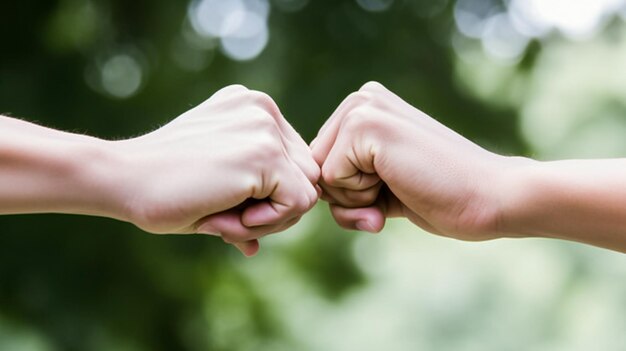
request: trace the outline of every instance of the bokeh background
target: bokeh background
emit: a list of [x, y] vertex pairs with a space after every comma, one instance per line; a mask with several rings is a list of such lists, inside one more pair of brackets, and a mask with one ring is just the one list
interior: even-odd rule
[[[115, 139], [131, 137], [152, 130], [200, 102], [225, 85], [237, 83], [272, 94], [291, 123], [309, 142], [340, 100], [369, 80], [378, 80], [412, 104], [480, 144], [498, 153], [526, 155], [542, 159], [626, 156], [626, 2], [619, 0], [193, 0], [189, 1], [53, 0], [49, 1], [3, 1], [0, 5], [0, 112], [61, 129]], [[626, 258], [622, 254], [571, 243], [536, 239], [467, 243], [431, 236], [401, 220], [391, 220], [380, 236], [340, 230], [322, 203], [296, 226], [284, 233], [263, 239], [261, 254], [249, 260], [217, 239], [204, 236], [152, 236], [128, 224], [106, 219], [55, 215], [0, 217], [0, 351], [93, 350], [149, 351], [342, 350], [626, 350]]]

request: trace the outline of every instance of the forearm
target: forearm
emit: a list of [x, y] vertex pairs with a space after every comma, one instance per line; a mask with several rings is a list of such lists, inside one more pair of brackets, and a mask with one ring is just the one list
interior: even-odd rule
[[86, 136], [62, 132], [18, 120], [0, 116], [0, 214], [49, 213], [68, 213], [94, 215], [125, 219], [125, 215], [118, 177], [123, 173], [115, 167], [118, 160], [113, 151], [113, 143]]
[[609, 160], [573, 160], [548, 162], [522, 161], [522, 166], [517, 169], [513, 168], [506, 177], [510, 180], [504, 182], [501, 191], [503, 200], [499, 228], [504, 236], [524, 236], [549, 237], [582, 242], [619, 251], [626, 252], [626, 159], [613, 159]]

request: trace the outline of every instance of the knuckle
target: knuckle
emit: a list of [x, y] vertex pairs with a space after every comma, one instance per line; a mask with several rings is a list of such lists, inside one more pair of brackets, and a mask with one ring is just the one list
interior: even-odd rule
[[233, 84], [221, 89], [224, 90], [241, 91], [248, 91], [248, 88], [243, 85], [239, 84]]
[[310, 209], [310, 200], [308, 196], [300, 196], [294, 204], [293, 207], [294, 212], [298, 214], [304, 213]]
[[318, 181], [318, 183], [321, 178], [321, 168], [325, 162], [327, 157], [326, 153], [322, 153], [323, 149], [319, 148], [313, 148], [311, 151], [314, 164], [315, 164], [318, 170], [318, 178], [317, 176]]
[[255, 150], [259, 157], [263, 159], [267, 159], [271, 160], [280, 157], [284, 154], [282, 145], [278, 138], [275, 134], [270, 131], [261, 132], [257, 138], [255, 145]]
[[313, 208], [316, 204], [318, 202], [319, 198], [318, 192], [317, 192], [314, 188], [309, 191], [309, 195], [308, 202], [307, 210]]
[[273, 111], [278, 108], [274, 100], [266, 93], [258, 91], [250, 91], [250, 97], [253, 103], [261, 107], [267, 111]]
[[313, 186], [311, 185], [307, 185], [307, 187], [305, 191], [304, 192], [304, 202], [305, 208], [307, 211], [313, 207], [317, 201], [318, 197], [317, 192]]
[[335, 171], [332, 167], [327, 164], [329, 163], [325, 163], [322, 167], [321, 172], [321, 179], [328, 185], [332, 186], [337, 180], [337, 176]]
[[263, 134], [267, 136], [268, 138], [277, 140], [280, 139], [280, 134], [278, 126], [274, 118], [268, 113], [264, 110], [258, 107], [252, 107], [247, 115], [248, 123], [248, 127], [252, 129], [256, 133]]
[[249, 117], [252, 121], [254, 127], [261, 126], [269, 127], [274, 125], [275, 121], [271, 115], [264, 109], [258, 106], [249, 106]]
[[359, 106], [351, 111], [346, 117], [344, 121], [344, 127], [356, 131], [365, 131], [374, 129], [380, 127], [383, 121], [382, 120], [374, 107], [370, 106]]
[[310, 180], [313, 184], [317, 184], [321, 176], [321, 170], [318, 164], [313, 160], [310, 164], [309, 174]]
[[381, 83], [380, 83], [376, 81], [368, 81], [361, 87], [359, 91], [379, 91], [385, 88], [384, 87]]
[[352, 92], [346, 99], [353, 107], [357, 107], [363, 104], [365, 104], [371, 101], [373, 97], [373, 96], [370, 92], [362, 91], [358, 91], [356, 92]]
[[321, 171], [319, 166], [313, 157], [313, 155], [303, 155], [295, 154], [297, 155], [290, 154], [291, 157], [300, 168], [309, 182], [313, 185], [317, 184], [319, 180]]

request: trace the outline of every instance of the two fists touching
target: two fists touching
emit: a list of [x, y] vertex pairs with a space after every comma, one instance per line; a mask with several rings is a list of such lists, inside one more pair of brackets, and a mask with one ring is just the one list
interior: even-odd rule
[[433, 233], [468, 240], [483, 240], [501, 237], [550, 237], [582, 242], [626, 252], [626, 159], [542, 161], [519, 157], [505, 157], [486, 151], [408, 104], [378, 83], [368, 83], [344, 100], [322, 128], [309, 147], [285, 119], [272, 99], [265, 94], [236, 85], [222, 89], [206, 101], [154, 132], [130, 140], [112, 141], [54, 130], [0, 115], [0, 214], [61, 213], [103, 216], [128, 221], [151, 233], [200, 233], [216, 235], [235, 245], [247, 256], [258, 252], [258, 238], [290, 227], [321, 198], [329, 202], [333, 216], [341, 227], [376, 232], [382, 230], [386, 218], [400, 216]]
[[219, 235], [228, 243], [234, 244], [248, 256], [258, 251], [257, 238], [289, 228], [317, 202], [319, 196], [329, 202], [333, 216], [341, 227], [376, 232], [383, 228], [385, 218], [402, 216], [428, 231], [468, 239], [487, 239], [494, 231], [495, 215], [480, 187], [499, 157], [480, 148], [411, 106], [378, 83], [368, 83], [343, 102], [325, 124], [309, 147], [285, 119], [274, 102], [268, 95], [238, 86], [230, 86], [219, 91], [208, 100], [152, 133], [130, 140], [118, 142], [124, 149], [129, 167], [138, 168], [137, 182], [129, 187], [131, 221], [144, 230], [155, 233], [201, 233]]

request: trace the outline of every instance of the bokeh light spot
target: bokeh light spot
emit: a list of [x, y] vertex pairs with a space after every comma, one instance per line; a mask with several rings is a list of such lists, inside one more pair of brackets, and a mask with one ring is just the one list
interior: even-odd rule
[[227, 0], [223, 1], [211, 0], [196, 0], [190, 4], [188, 15], [192, 26], [199, 35], [214, 38], [219, 38], [220, 47], [225, 55], [235, 60], [250, 60], [256, 58], [267, 45], [269, 38], [269, 32], [267, 23], [270, 10], [270, 3], [266, 0]]
[[505, 61], [510, 61], [514, 62], [519, 60], [524, 51], [530, 39], [516, 31], [506, 13], [500, 13], [488, 19], [485, 26], [482, 41], [483, 47], [486, 53], [498, 59]]
[[243, 1], [239, 0], [203, 0], [193, 2], [190, 6], [189, 17], [194, 28], [199, 34], [216, 37], [228, 34], [227, 32], [228, 28], [233, 26], [233, 19], [246, 10]]
[[461, 33], [468, 37], [475, 38], [480, 38], [482, 35], [488, 19], [501, 11], [494, 1], [470, 0], [458, 0], [455, 5], [453, 14], [457, 27]]
[[103, 89], [112, 96], [120, 98], [127, 98], [135, 94], [141, 86], [143, 74], [141, 66], [137, 60], [131, 56], [126, 54], [119, 54], [111, 57], [103, 63], [100, 71], [101, 75], [101, 84]]
[[236, 60], [250, 60], [258, 56], [266, 46], [269, 39], [269, 32], [266, 23], [257, 15], [250, 12], [246, 12], [245, 19], [242, 24], [232, 35], [226, 36], [221, 38], [221, 48], [226, 55]]

